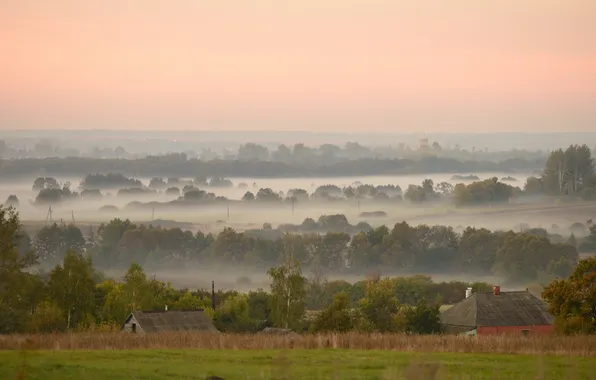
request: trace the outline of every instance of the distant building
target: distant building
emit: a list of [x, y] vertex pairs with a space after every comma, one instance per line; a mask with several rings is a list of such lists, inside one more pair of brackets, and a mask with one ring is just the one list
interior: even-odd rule
[[548, 334], [554, 330], [554, 317], [548, 310], [546, 303], [532, 294], [528, 291], [521, 291], [501, 292], [499, 286], [495, 286], [492, 292], [471, 293], [471, 289], [466, 290], [466, 298], [442, 313], [441, 320], [446, 332], [452, 334], [475, 335], [514, 334], [524, 335], [533, 334]]
[[428, 150], [430, 147], [428, 138], [424, 134], [419, 140], [419, 149], [422, 150]]
[[136, 311], [130, 314], [124, 323], [121, 327], [121, 332], [136, 333], [150, 333], [170, 331], [184, 331], [207, 332], [218, 332], [212, 322], [211, 318], [205, 313], [203, 309], [195, 309], [197, 310], [147, 311]]

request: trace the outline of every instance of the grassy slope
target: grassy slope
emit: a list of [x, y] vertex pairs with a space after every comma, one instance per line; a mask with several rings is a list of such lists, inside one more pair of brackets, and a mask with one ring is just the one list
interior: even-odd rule
[[[228, 379], [413, 379], [420, 380], [434, 378], [428, 374], [440, 362], [437, 378], [476, 379], [480, 378], [501, 379], [596, 379], [596, 362], [595, 358], [565, 357], [543, 357], [523, 355], [451, 354], [417, 354], [393, 351], [330, 350], [294, 350], [284, 351], [262, 350], [156, 350], [34, 351], [26, 353], [15, 351], [0, 351], [0, 379], [108, 379], [112, 380], [127, 379], [202, 379], [212, 374]], [[25, 360], [24, 377], [19, 376]]]

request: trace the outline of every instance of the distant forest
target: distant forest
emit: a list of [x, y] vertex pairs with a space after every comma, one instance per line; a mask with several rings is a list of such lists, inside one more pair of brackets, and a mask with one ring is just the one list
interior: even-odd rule
[[153, 156], [137, 159], [107, 159], [74, 157], [64, 158], [31, 158], [0, 160], [0, 178], [4, 179], [29, 178], [41, 175], [73, 175], [84, 176], [90, 173], [116, 172], [135, 177], [174, 176], [194, 178], [198, 176], [217, 177], [284, 178], [357, 176], [376, 175], [451, 173], [535, 171], [543, 169], [548, 156], [535, 159], [511, 159], [499, 162], [485, 161], [462, 161], [454, 159], [429, 156], [418, 159], [385, 159], [365, 158], [333, 163], [319, 158], [316, 162], [306, 163], [261, 161], [221, 160], [204, 161], [199, 159], [189, 158], [184, 154], [171, 154], [163, 156]]
[[[266, 202], [270, 204], [285, 202], [292, 204], [313, 201], [317, 202], [366, 200], [380, 202], [393, 202], [405, 199], [411, 202], [416, 203], [449, 199], [459, 206], [501, 203], [508, 203], [525, 196], [562, 196], [590, 201], [596, 200], [596, 177], [591, 150], [585, 145], [573, 145], [564, 150], [560, 149], [551, 152], [540, 175], [529, 176], [522, 187], [510, 185], [518, 180], [510, 175], [500, 179], [496, 177], [481, 180], [475, 175], [454, 175], [451, 180], [473, 182], [466, 184], [461, 182], [455, 185], [445, 182], [436, 183], [430, 179], [426, 179], [419, 185], [410, 184], [406, 189], [391, 184], [375, 186], [361, 183], [342, 188], [332, 184], [320, 186], [311, 194], [306, 189], [291, 189], [285, 194], [269, 188], [258, 188], [255, 182], [251, 193], [248, 183], [239, 183], [237, 188], [246, 189], [242, 202]], [[88, 173], [80, 184], [81, 193], [72, 190], [69, 181], [62, 184], [52, 177], [38, 177], [33, 184], [33, 191], [40, 191], [34, 203], [39, 205], [56, 204], [66, 201], [100, 199], [104, 196], [101, 191], [107, 189], [117, 190], [117, 195], [134, 199], [128, 206], [137, 208], [142, 207], [180, 207], [224, 201], [229, 202], [226, 197], [218, 196], [209, 190], [217, 188], [230, 188], [235, 185], [231, 180], [221, 177], [206, 177], [198, 176], [191, 180], [171, 176], [166, 179], [159, 177], [153, 177], [146, 188], [139, 179], [127, 177], [120, 173]], [[165, 194], [177, 198], [164, 203], [154, 201], [147, 204], [139, 203], [140, 197], [157, 194], [161, 190], [165, 190]], [[261, 165], [267, 165], [272, 163], [257, 161], [251, 163], [236, 162], [240, 165], [252, 165], [253, 169]], [[7, 199], [6, 204], [18, 206], [18, 197], [13, 194]], [[184, 157], [178, 160], [179, 166], [189, 166], [191, 161]], [[213, 162], [200, 162], [200, 165], [208, 165]], [[172, 164], [172, 173], [177, 165]]]
[[577, 263], [579, 246], [591, 251], [596, 244], [596, 227], [591, 220], [587, 225], [573, 225], [573, 231], [583, 228], [584, 236], [549, 234], [543, 229], [527, 229], [522, 232], [504, 231], [492, 231], [468, 227], [460, 233], [448, 226], [410, 225], [405, 222], [373, 228], [365, 223], [352, 227], [343, 215], [320, 216], [317, 222], [309, 218], [297, 226], [286, 226], [274, 231], [267, 223], [262, 230], [239, 232], [227, 227], [218, 234], [193, 233], [176, 228], [165, 228], [134, 224], [128, 220], [114, 219], [95, 230], [86, 238], [76, 225], [54, 224], [44, 227], [31, 237], [23, 231], [17, 241], [17, 248], [22, 254], [34, 251], [43, 267], [53, 266], [62, 261], [68, 250], [87, 254], [99, 269], [125, 268], [134, 262], [153, 269], [221, 266], [264, 269], [277, 265], [290, 255], [306, 268], [320, 268], [326, 272], [345, 273], [360, 273], [364, 271], [381, 269], [393, 273], [465, 273], [479, 275], [497, 275], [513, 283], [542, 281], [569, 275]]

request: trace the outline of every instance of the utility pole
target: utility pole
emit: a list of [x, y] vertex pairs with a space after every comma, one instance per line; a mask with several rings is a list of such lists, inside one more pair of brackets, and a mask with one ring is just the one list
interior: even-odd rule
[[47, 226], [48, 219], [51, 223], [52, 221], [52, 209], [50, 204], [46, 217], [45, 225]]
[[215, 296], [214, 281], [212, 279], [212, 308], [214, 311], [216, 307], [215, 302]]
[[71, 210], [72, 222], [74, 226], [76, 223], [74, 215], [74, 210]]
[[151, 221], [154, 221], [155, 220], [154, 217], [155, 210], [156, 209], [152, 208], [152, 214]]

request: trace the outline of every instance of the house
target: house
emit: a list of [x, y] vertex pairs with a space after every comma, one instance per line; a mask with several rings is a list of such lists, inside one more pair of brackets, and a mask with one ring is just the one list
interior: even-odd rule
[[520, 334], [548, 334], [554, 330], [554, 317], [548, 310], [546, 303], [532, 294], [528, 290], [522, 291], [501, 292], [499, 286], [494, 286], [492, 292], [472, 293], [470, 287], [466, 292], [466, 298], [442, 313], [441, 320], [446, 333], [468, 335]]
[[168, 311], [168, 309], [156, 311], [136, 311], [130, 314], [124, 323], [121, 327], [121, 332], [138, 333], [149, 333], [171, 331], [219, 332], [214, 326], [210, 317], [205, 313], [203, 309], [189, 310], [176, 310]]

